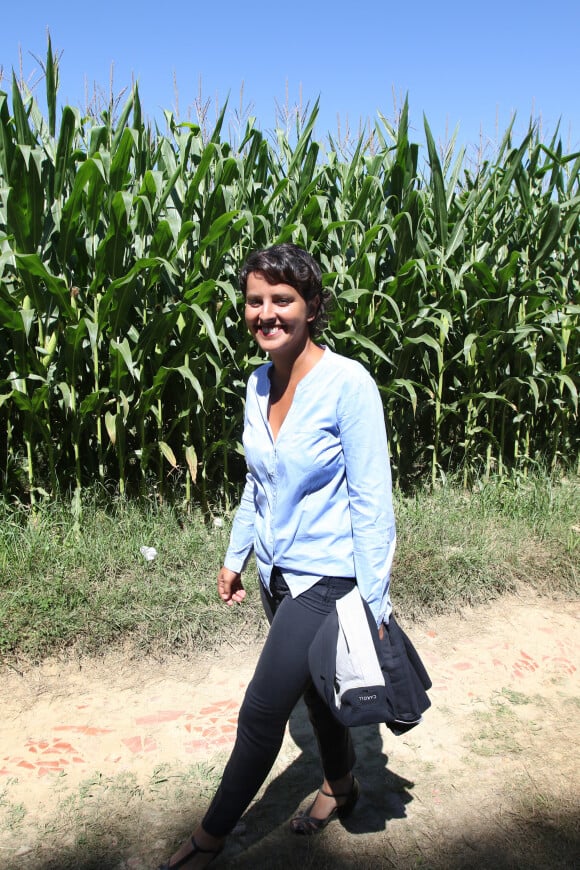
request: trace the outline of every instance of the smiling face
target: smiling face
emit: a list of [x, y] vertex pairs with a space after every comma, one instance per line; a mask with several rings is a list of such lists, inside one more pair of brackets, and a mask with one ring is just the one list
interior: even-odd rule
[[309, 323], [313, 321], [317, 310], [317, 300], [307, 302], [295, 288], [286, 284], [269, 284], [259, 272], [251, 272], [247, 278], [245, 298], [245, 318], [247, 326], [261, 348], [272, 355], [280, 354], [296, 358], [306, 347], [310, 341]]

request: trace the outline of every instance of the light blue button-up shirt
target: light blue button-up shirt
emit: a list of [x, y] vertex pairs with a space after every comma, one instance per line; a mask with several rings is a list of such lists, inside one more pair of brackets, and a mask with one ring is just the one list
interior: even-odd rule
[[390, 616], [389, 580], [396, 540], [387, 439], [382, 405], [376, 384], [361, 364], [338, 355], [326, 348], [322, 357], [298, 384], [291, 406], [275, 440], [268, 422], [271, 362], [260, 367], [250, 376], [247, 388], [243, 441], [248, 471], [244, 492], [234, 522], [224, 565], [231, 570], [241, 573], [254, 550], [261, 582], [268, 588], [273, 565], [279, 567], [294, 598], [324, 576], [355, 577], [361, 593], [368, 603], [378, 624]]

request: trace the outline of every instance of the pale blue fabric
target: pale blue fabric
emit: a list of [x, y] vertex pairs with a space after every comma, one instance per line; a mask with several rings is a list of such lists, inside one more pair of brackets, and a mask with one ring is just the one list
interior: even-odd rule
[[378, 624], [390, 616], [389, 580], [396, 540], [387, 439], [382, 404], [375, 382], [360, 364], [325, 349], [323, 356], [298, 384], [292, 405], [275, 441], [268, 420], [271, 363], [261, 366], [250, 376], [247, 388], [243, 442], [248, 472], [242, 499], [234, 520], [230, 542], [224, 564], [231, 570], [241, 573], [254, 550], [261, 581], [268, 590], [273, 565], [279, 567], [294, 598], [325, 576], [354, 577]]

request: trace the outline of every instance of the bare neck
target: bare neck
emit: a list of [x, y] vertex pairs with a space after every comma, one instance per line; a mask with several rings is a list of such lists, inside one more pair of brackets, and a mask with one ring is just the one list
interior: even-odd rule
[[297, 357], [293, 361], [291, 365], [281, 365], [279, 360], [273, 359], [273, 367], [270, 377], [270, 392], [268, 410], [268, 419], [275, 441], [283, 424], [290, 410], [298, 384], [312, 369], [324, 354], [323, 349], [309, 341], [309, 346]]
[[309, 338], [301, 353], [290, 358], [282, 355], [278, 356], [273, 354], [271, 357], [273, 367], [272, 380], [279, 388], [284, 389], [290, 385], [295, 386], [316, 364], [324, 354], [324, 350], [317, 345]]

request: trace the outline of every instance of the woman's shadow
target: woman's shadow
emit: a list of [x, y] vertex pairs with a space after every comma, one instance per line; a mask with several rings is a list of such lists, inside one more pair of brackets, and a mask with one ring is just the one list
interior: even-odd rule
[[[241, 828], [246, 849], [279, 826], [286, 824], [299, 808], [305, 809], [308, 805], [306, 798], [312, 799], [312, 794], [320, 785], [322, 774], [314, 736], [304, 704], [300, 702], [292, 714], [289, 724], [290, 735], [301, 752], [285, 769], [269, 783], [261, 798], [251, 806], [244, 816]], [[354, 813], [342, 823], [351, 834], [363, 834], [384, 831], [389, 820], [406, 817], [406, 805], [413, 799], [410, 791], [414, 783], [389, 770], [388, 759], [383, 750], [383, 742], [379, 725], [352, 728], [352, 735], [357, 757], [355, 772], [361, 786], [361, 796]]]

